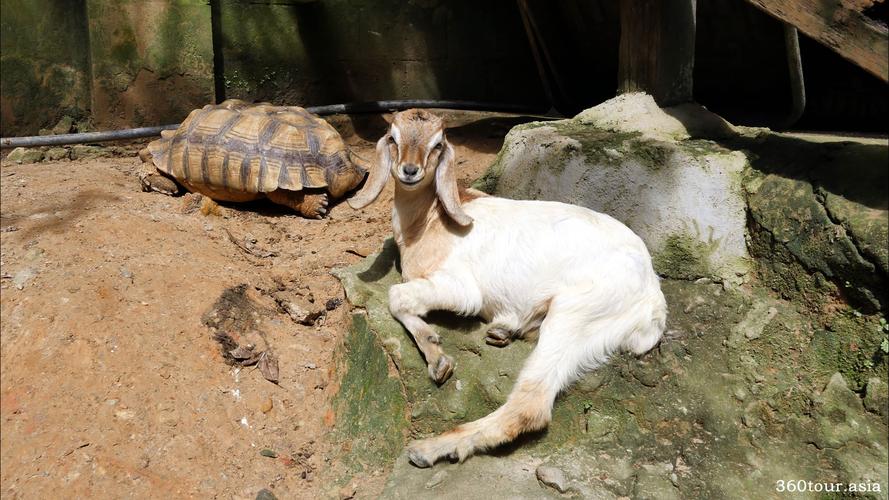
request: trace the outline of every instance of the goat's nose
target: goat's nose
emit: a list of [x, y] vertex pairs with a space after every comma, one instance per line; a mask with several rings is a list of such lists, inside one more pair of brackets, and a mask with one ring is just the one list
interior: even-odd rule
[[411, 176], [415, 175], [419, 170], [419, 167], [415, 165], [411, 164], [408, 164], [403, 166], [403, 170], [406, 175]]

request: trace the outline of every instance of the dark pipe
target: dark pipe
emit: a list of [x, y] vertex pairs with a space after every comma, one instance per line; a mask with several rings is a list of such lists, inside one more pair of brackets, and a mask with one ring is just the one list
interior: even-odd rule
[[124, 140], [148, 137], [159, 135], [162, 130], [176, 129], [179, 124], [171, 124], [162, 126], [146, 127], [109, 131], [51, 135], [4, 138], [0, 139], [0, 148], [50, 146]]
[[[390, 101], [378, 101], [338, 104], [310, 107], [304, 108], [310, 112], [321, 116], [342, 113], [366, 113], [392, 111], [414, 108], [431, 108], [511, 112], [515, 113], [540, 111], [521, 105], [472, 101], [429, 100], [394, 100]], [[51, 146], [136, 139], [159, 135], [162, 130], [176, 129], [178, 124], [110, 131], [40, 136], [17, 137], [0, 139], [0, 148]]]
[[798, 30], [790, 24], [784, 23], [784, 37], [787, 62], [791, 87], [792, 104], [791, 109], [788, 115], [784, 120], [780, 128], [785, 129], [791, 128], [800, 118], [804, 113], [806, 102], [806, 95], [805, 88], [799, 43]]

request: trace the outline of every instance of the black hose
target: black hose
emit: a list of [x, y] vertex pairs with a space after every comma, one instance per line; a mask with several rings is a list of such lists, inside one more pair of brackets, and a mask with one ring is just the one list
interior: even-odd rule
[[[304, 108], [310, 112], [321, 116], [342, 113], [366, 113], [392, 111], [414, 108], [430, 108], [511, 112], [515, 113], [528, 112], [538, 112], [542, 110], [523, 105], [469, 101], [433, 100], [390, 100], [336, 104]], [[5, 138], [0, 139], [0, 148], [51, 146], [126, 140], [156, 136], [163, 130], [176, 129], [180, 124], [168, 125], [98, 132]]]

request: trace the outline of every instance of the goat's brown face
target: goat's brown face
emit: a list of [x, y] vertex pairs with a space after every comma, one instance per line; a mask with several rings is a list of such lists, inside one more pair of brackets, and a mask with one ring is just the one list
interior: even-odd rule
[[391, 173], [400, 187], [406, 190], [414, 190], [425, 186], [432, 182], [435, 177], [435, 171], [444, 153], [446, 146], [443, 122], [440, 118], [424, 110], [415, 109], [396, 114], [390, 127], [386, 146], [389, 150], [391, 160]]

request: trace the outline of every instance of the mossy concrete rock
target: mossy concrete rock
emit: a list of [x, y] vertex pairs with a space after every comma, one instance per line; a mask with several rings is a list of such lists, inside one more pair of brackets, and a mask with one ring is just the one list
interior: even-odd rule
[[[854, 392], [836, 381], [837, 364], [846, 358], [822, 356], [811, 346], [819, 326], [810, 314], [760, 288], [726, 289], [722, 284], [667, 279], [661, 283], [670, 309], [666, 338], [653, 352], [640, 358], [623, 354], [580, 380], [556, 399], [550, 428], [490, 454], [473, 457], [463, 464], [440, 463], [429, 469], [415, 469], [402, 453], [392, 464], [391, 459], [408, 440], [440, 432], [488, 413], [503, 403], [532, 344], [520, 340], [502, 349], [484, 344], [485, 324], [447, 314], [432, 315], [432, 322], [442, 336], [444, 350], [457, 360], [453, 377], [439, 388], [429, 380], [422, 357], [407, 332], [388, 314], [387, 287], [400, 281], [396, 246], [389, 240], [381, 252], [350, 268], [337, 271], [351, 303], [365, 310], [346, 346], [341, 369], [346, 379], [338, 395], [335, 435], [358, 446], [361, 459], [344, 458], [354, 472], [393, 465], [383, 498], [459, 498], [476, 497], [547, 498], [562, 495], [581, 498], [695, 498], [772, 496], [778, 479], [849, 482], [867, 479], [889, 484], [885, 469], [887, 426], [878, 416], [866, 410]], [[535, 472], [540, 465], [557, 468], [564, 477], [565, 494], [537, 482]], [[886, 381], [885, 364], [861, 369], [864, 376]], [[824, 421], [841, 420], [854, 431], [838, 433]], [[732, 329], [746, 320], [756, 335], [738, 334]], [[355, 414], [365, 414], [366, 426], [355, 425]], [[388, 372], [382, 369], [385, 358], [390, 363]], [[759, 315], [768, 321], [752, 321]], [[366, 403], [378, 399], [386, 404]]]
[[35, 148], [29, 148], [19, 147], [12, 150], [5, 159], [5, 162], [21, 164], [34, 163], [42, 161], [45, 155], [42, 150]]
[[863, 402], [865, 407], [870, 411], [882, 417], [884, 423], [889, 423], [889, 387], [885, 382], [878, 378], [874, 377], [869, 379], [866, 389], [866, 394]]
[[581, 205], [615, 217], [639, 234], [649, 247], [657, 272], [669, 277], [687, 279], [715, 276], [721, 280], [737, 282], [750, 268], [745, 239], [746, 212], [742, 176], [749, 163], [742, 153], [724, 148], [713, 141], [689, 138], [690, 133], [720, 138], [733, 132], [727, 123], [702, 109], [686, 105], [681, 108], [680, 120], [657, 107], [647, 94], [628, 94], [608, 101], [569, 120], [530, 123], [516, 127], [508, 134], [498, 159], [475, 187], [507, 198], [555, 200]]
[[61, 147], [52, 147], [47, 150], [46, 153], [45, 159], [49, 161], [56, 161], [69, 158], [70, 153], [68, 149]]
[[749, 204], [750, 252], [754, 255], [767, 283], [787, 298], [804, 301], [815, 308], [824, 306], [826, 296], [842, 296], [867, 313], [885, 309], [889, 303], [889, 246], [889, 173], [886, 168], [889, 157], [889, 144], [884, 140], [852, 140], [834, 137], [829, 141], [772, 134], [763, 134], [753, 139], [736, 141], [734, 146], [747, 151], [753, 166], [745, 181]]
[[626, 94], [602, 103], [569, 120], [529, 123], [514, 128], [507, 136], [498, 158], [474, 187], [509, 198], [554, 200], [581, 205], [616, 217], [640, 235], [649, 247], [656, 270], [665, 277], [684, 279], [710, 277], [736, 284], [752, 268], [760, 272], [767, 284], [789, 299], [800, 300], [817, 310], [840, 298], [870, 314], [889, 307], [889, 200], [889, 145], [886, 140], [829, 136], [778, 134], [762, 129], [736, 128], [694, 103], [661, 110], [646, 94]]

